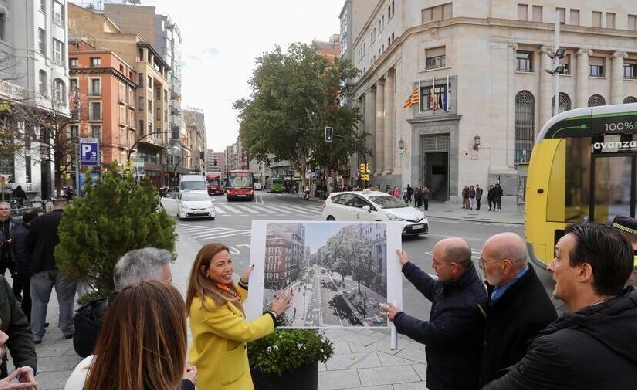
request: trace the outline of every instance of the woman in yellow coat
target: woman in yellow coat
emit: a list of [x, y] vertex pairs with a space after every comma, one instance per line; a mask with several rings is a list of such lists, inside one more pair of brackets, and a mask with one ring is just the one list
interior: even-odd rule
[[191, 273], [185, 301], [189, 311], [189, 321], [193, 339], [188, 356], [189, 363], [197, 367], [197, 390], [250, 390], [254, 388], [250, 373], [246, 343], [261, 338], [273, 332], [277, 319], [290, 305], [292, 291], [278, 295], [271, 305], [272, 311], [250, 322], [246, 321], [242, 303], [246, 299], [251, 265], [245, 269], [238, 283], [234, 285], [232, 259], [228, 249], [224, 244], [214, 243], [203, 246], [197, 255]]

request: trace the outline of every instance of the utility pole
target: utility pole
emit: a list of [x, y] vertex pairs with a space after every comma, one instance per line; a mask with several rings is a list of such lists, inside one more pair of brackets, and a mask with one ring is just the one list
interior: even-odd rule
[[555, 18], [555, 47], [553, 53], [546, 53], [552, 60], [551, 69], [545, 69], [546, 72], [554, 76], [554, 83], [555, 89], [554, 94], [553, 117], [559, 113], [559, 75], [566, 72], [564, 66], [560, 64], [560, 59], [564, 57], [565, 53], [565, 49], [559, 46], [560, 20], [560, 13], [556, 9]]

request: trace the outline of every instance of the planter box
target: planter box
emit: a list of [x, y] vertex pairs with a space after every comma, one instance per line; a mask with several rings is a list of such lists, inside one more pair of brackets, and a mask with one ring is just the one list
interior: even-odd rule
[[287, 372], [280, 376], [273, 374], [265, 374], [260, 371], [252, 369], [251, 374], [254, 384], [256, 390], [269, 390], [273, 389], [298, 390], [318, 390], [318, 362], [314, 362], [300, 367], [296, 370], [291, 372]]

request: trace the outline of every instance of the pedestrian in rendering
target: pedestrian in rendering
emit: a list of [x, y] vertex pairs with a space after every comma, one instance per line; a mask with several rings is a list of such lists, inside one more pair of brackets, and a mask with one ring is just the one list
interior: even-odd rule
[[615, 229], [619, 230], [629, 241], [632, 247], [633, 251], [633, 271], [627, 283], [634, 286], [637, 286], [637, 220], [634, 218], [622, 216], [616, 216], [613, 220], [612, 225]]
[[[149, 280], [159, 280], [169, 283], [173, 280], [170, 265], [173, 256], [169, 250], [150, 247], [139, 249], [131, 250], [119, 259], [115, 266], [114, 273], [114, 282], [115, 292], [127, 286]], [[73, 336], [74, 349], [78, 355], [84, 358], [92, 354], [99, 335], [102, 324], [112, 297], [104, 297], [89, 302], [78, 309], [74, 317], [75, 332]]]
[[11, 237], [12, 241], [11, 249], [12, 251], [12, 257], [15, 261], [15, 273], [13, 276], [13, 291], [15, 296], [20, 298], [21, 308], [30, 323], [31, 308], [32, 306], [31, 300], [30, 285], [31, 272], [30, 274], [31, 254], [26, 242], [30, 227], [31, 222], [37, 217], [43, 213], [36, 211], [29, 211], [23, 215], [23, 219], [21, 224], [17, 224]]
[[486, 306], [486, 320], [484, 341], [480, 372], [480, 384], [483, 385], [501, 376], [503, 370], [515, 364], [524, 356], [530, 340], [549, 324], [557, 318], [555, 309], [541, 282], [529, 262], [529, 255], [527, 247], [523, 239], [515, 233], [501, 233], [490, 237], [485, 243], [481, 253], [480, 266], [483, 270], [487, 284], [488, 302]]
[[503, 194], [503, 191], [499, 183], [494, 184], [494, 209], [500, 211], [501, 211], [501, 202]]
[[197, 379], [197, 369], [186, 363], [187, 338], [186, 317], [186, 307], [181, 293], [170, 284], [157, 280], [150, 280], [129, 285], [121, 290], [113, 297], [95, 348], [95, 354], [86, 358], [77, 365], [65, 385], [65, 390], [112, 390], [129, 389], [194, 390]]
[[476, 210], [480, 210], [481, 206], [481, 199], [483, 194], [483, 190], [480, 186], [479, 184], [476, 184], [475, 190]]
[[478, 389], [479, 369], [484, 323], [484, 306], [487, 299], [484, 287], [471, 260], [471, 251], [467, 242], [459, 236], [440, 240], [434, 247], [432, 265], [438, 277], [437, 281], [408, 260], [404, 250], [396, 250], [405, 277], [433, 304], [428, 321], [421, 320], [406, 314], [390, 303], [380, 305], [381, 309], [387, 312], [389, 320], [393, 322], [398, 332], [407, 336], [425, 345], [427, 364], [426, 387], [431, 390]]
[[637, 292], [632, 286], [623, 288], [633, 269], [633, 250], [629, 242], [616, 230], [597, 223], [577, 223], [566, 228], [564, 237], [560, 238], [555, 247], [555, 255], [548, 267], [555, 283], [553, 296], [564, 302], [569, 311], [547, 327], [533, 340], [521, 361], [516, 364], [501, 378], [487, 385], [484, 389], [490, 390], [509, 389], [571, 389], [586, 390], [609, 389], [635, 389], [637, 385]]
[[430, 192], [429, 188], [425, 185], [422, 190], [422, 196], [424, 208], [425, 211], [428, 210], [429, 200], [430, 196]]
[[26, 243], [31, 252], [31, 258], [30, 271], [32, 275], [30, 289], [32, 301], [31, 321], [34, 343], [40, 344], [44, 335], [47, 307], [53, 287], [55, 287], [59, 306], [59, 326], [66, 339], [72, 339], [74, 332], [73, 318], [74, 312], [74, 301], [76, 290], [76, 281], [69, 276], [62, 274], [57, 268], [54, 257], [54, 249], [60, 241], [58, 234], [58, 228], [62, 218], [66, 201], [62, 200], [55, 200], [52, 211], [37, 218], [32, 221]]
[[252, 389], [253, 385], [248, 361], [246, 343], [263, 337], [273, 332], [279, 317], [291, 306], [292, 290], [278, 294], [271, 304], [271, 310], [253, 321], [247, 322], [242, 304], [247, 296], [249, 279], [253, 266], [248, 266], [243, 272], [237, 284], [233, 283], [233, 265], [228, 247], [218, 243], [203, 245], [198, 253], [193, 264], [186, 294], [186, 301], [192, 337], [192, 342], [188, 355], [188, 361], [198, 368], [198, 390], [235, 390]]

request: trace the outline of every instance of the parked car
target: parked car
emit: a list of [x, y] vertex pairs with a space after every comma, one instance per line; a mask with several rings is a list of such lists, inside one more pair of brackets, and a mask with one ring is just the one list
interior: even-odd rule
[[350, 191], [330, 194], [324, 202], [322, 213], [322, 219], [327, 220], [358, 221], [398, 221], [403, 224], [403, 235], [415, 235], [428, 233], [429, 229], [428, 221], [421, 210], [405, 204], [403, 201], [383, 192], [364, 190], [362, 191]]
[[206, 218], [215, 219], [215, 209], [213, 201], [206, 191], [193, 191], [185, 190], [179, 195], [178, 202], [177, 215], [178, 219], [193, 218]]

